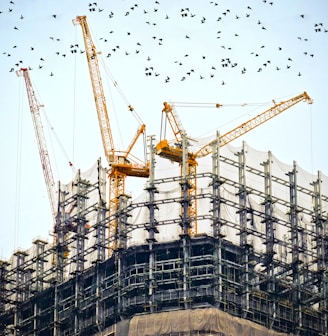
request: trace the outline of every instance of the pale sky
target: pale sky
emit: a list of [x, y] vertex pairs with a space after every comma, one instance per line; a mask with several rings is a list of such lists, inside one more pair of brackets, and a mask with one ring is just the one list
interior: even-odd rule
[[[86, 15], [99, 56], [109, 114], [116, 148], [127, 148], [139, 125], [126, 107], [130, 103], [147, 126], [147, 135], [155, 135], [159, 141], [163, 101], [195, 103], [219, 103], [223, 105], [221, 109], [185, 107], [176, 108], [188, 136], [197, 137], [214, 136], [216, 129], [223, 133], [270, 107], [272, 100], [280, 102], [306, 91], [315, 102], [311, 105], [302, 102], [231, 144], [239, 146], [244, 139], [253, 148], [263, 151], [270, 151], [281, 161], [290, 164], [295, 160], [300, 167], [315, 175], [318, 170], [328, 176], [328, 153], [325, 140], [328, 121], [326, 80], [328, 73], [326, 57], [328, 50], [328, 4], [326, 0], [227, 0], [207, 1], [185, 0], [175, 1], [125, 0], [88, 2], [79, 0], [0, 0], [0, 34], [1, 108], [0, 119], [2, 192], [0, 198], [1, 219], [0, 258], [9, 258], [15, 248], [29, 248], [37, 235], [48, 239], [52, 226], [51, 213], [23, 79], [16, 76], [15, 71], [23, 67], [31, 67], [30, 74], [35, 89], [53, 128], [43, 119], [55, 180], [67, 183], [74, 176], [68, 165], [69, 159], [77, 169], [88, 170], [103, 153], [100, 134], [85, 54], [81, 27], [73, 25], [72, 20], [78, 15]], [[134, 196], [138, 196], [143, 190], [130, 186]], [[141, 155], [141, 145], [134, 149]], [[270, 103], [254, 107], [253, 103]]]

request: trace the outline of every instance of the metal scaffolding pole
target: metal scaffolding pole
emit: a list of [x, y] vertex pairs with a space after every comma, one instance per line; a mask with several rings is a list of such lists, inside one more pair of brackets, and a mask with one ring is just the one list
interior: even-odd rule
[[66, 243], [65, 238], [67, 227], [67, 221], [65, 207], [65, 200], [68, 193], [62, 190], [61, 191], [61, 187], [59, 183], [58, 202], [58, 209], [55, 228], [55, 239], [56, 247], [55, 245], [56, 253], [56, 257], [54, 261], [56, 268], [56, 277], [55, 281], [59, 283], [64, 282], [64, 273], [65, 259], [68, 253], [68, 248]]
[[87, 221], [85, 215], [86, 204], [88, 196], [88, 190], [90, 186], [89, 182], [81, 178], [81, 174], [79, 170], [76, 183], [75, 184], [76, 191], [75, 196], [76, 201], [75, 205], [76, 209], [76, 215], [72, 218], [71, 229], [73, 232], [73, 238], [75, 250], [75, 255], [73, 261], [75, 263], [75, 267], [74, 274], [75, 272], [74, 307], [74, 335], [79, 335], [84, 323], [82, 317], [81, 304], [84, 294], [84, 281], [83, 276], [85, 261], [85, 244], [87, 229]]
[[148, 230], [148, 235], [149, 261], [148, 287], [148, 301], [149, 309], [150, 313], [154, 313], [156, 309], [155, 295], [156, 283], [155, 275], [154, 274], [156, 267], [155, 253], [153, 249], [153, 246], [156, 241], [155, 234], [159, 232], [156, 226], [155, 211], [157, 208], [154, 203], [155, 199], [155, 194], [157, 190], [154, 183], [155, 171], [155, 148], [153, 144], [154, 136], [149, 137], [150, 157], [150, 175], [148, 185], [146, 189], [148, 192], [149, 197], [149, 201], [147, 205], [149, 213], [149, 226], [145, 228]]
[[44, 278], [45, 264], [47, 260], [44, 259], [45, 245], [46, 247], [47, 242], [43, 240], [39, 239], [37, 239], [33, 241], [33, 242], [35, 246], [36, 255], [35, 268], [35, 274], [36, 282], [35, 289], [38, 293], [44, 289], [44, 283], [45, 279]]
[[[312, 183], [313, 187], [313, 210], [314, 212], [313, 221], [315, 225], [316, 235], [315, 239], [316, 243], [317, 262], [318, 284], [318, 290], [320, 298], [319, 305], [319, 310], [326, 313], [328, 312], [328, 273], [327, 269], [328, 265], [328, 229], [327, 225], [328, 221], [324, 218], [324, 214], [322, 204], [322, 197], [321, 188], [322, 180], [320, 171], [318, 171], [318, 175], [317, 180]], [[323, 335], [328, 335], [328, 321], [327, 314], [325, 314], [324, 328]]]
[[293, 166], [293, 170], [290, 172], [288, 172], [289, 180], [290, 202], [289, 216], [291, 227], [292, 259], [292, 264], [291, 264], [293, 280], [293, 301], [296, 307], [294, 315], [295, 330], [298, 331], [302, 329], [302, 316], [301, 293], [301, 271], [300, 248], [299, 229], [298, 214], [299, 212], [297, 198], [297, 168], [295, 160]]
[[250, 279], [250, 271], [249, 266], [250, 258], [251, 246], [248, 241], [247, 215], [248, 211], [247, 200], [248, 190], [247, 192], [246, 169], [246, 145], [244, 141], [243, 143], [242, 150], [237, 153], [238, 157], [239, 167], [239, 188], [238, 192], [239, 198], [239, 210], [240, 236], [240, 245], [242, 249], [241, 262], [241, 287], [242, 285], [241, 294], [241, 309], [245, 318], [246, 318], [249, 311]]
[[189, 281], [190, 277], [189, 271], [190, 265], [190, 237], [189, 235], [191, 227], [191, 220], [189, 217], [189, 209], [191, 202], [188, 191], [190, 187], [189, 182], [189, 178], [187, 173], [188, 169], [187, 167], [188, 163], [188, 149], [187, 140], [185, 134], [182, 134], [182, 148], [183, 152], [182, 167], [182, 179], [180, 184], [182, 197], [181, 204], [182, 213], [181, 216], [181, 222], [182, 232], [180, 236], [181, 237], [182, 251], [182, 267], [183, 271], [182, 278], [182, 297], [180, 300], [183, 304], [185, 309], [188, 309], [190, 306], [190, 294], [189, 296], [190, 285]]
[[9, 262], [1, 260], [0, 261], [0, 313], [4, 312], [5, 311], [8, 293], [7, 285], [8, 281], [7, 277], [8, 273], [8, 266], [10, 265]]
[[17, 250], [14, 254], [15, 260], [14, 262], [16, 266], [15, 300], [14, 319], [14, 336], [18, 336], [21, 322], [21, 303], [28, 298], [26, 291], [26, 278], [25, 259], [28, 255], [26, 252]]
[[220, 306], [223, 305], [223, 285], [222, 256], [222, 239], [224, 236], [222, 233], [222, 226], [223, 226], [221, 218], [221, 202], [220, 188], [223, 183], [221, 179], [220, 172], [220, 136], [217, 132], [217, 141], [213, 143], [212, 154], [212, 181], [211, 181], [213, 197], [212, 205], [213, 217], [212, 224], [213, 232], [213, 236], [215, 239], [214, 253], [215, 277], [215, 282], [213, 285], [214, 289], [215, 301], [218, 307], [222, 307]]
[[[40, 239], [35, 239], [34, 242], [36, 255], [35, 262], [35, 290], [36, 292], [40, 292], [43, 290], [44, 286], [44, 274], [45, 264], [46, 260], [44, 258], [44, 254], [46, 242]], [[34, 310], [33, 323], [33, 335], [36, 336], [38, 335], [38, 321], [40, 313], [39, 302], [39, 300], [35, 300], [33, 310]]]
[[275, 266], [273, 260], [275, 252], [274, 250], [275, 238], [275, 220], [273, 214], [273, 209], [272, 186], [272, 156], [269, 150], [267, 161], [263, 162], [264, 172], [264, 203], [263, 201], [265, 215], [265, 219], [262, 221], [265, 225], [265, 243], [266, 249], [265, 256], [263, 264], [265, 265], [268, 282], [267, 290], [271, 298], [269, 303], [268, 312], [269, 310], [268, 323], [271, 329], [276, 318], [276, 297], [275, 270]]
[[122, 194], [119, 197], [117, 216], [117, 231], [115, 236], [117, 240], [117, 248], [116, 252], [118, 285], [117, 301], [118, 303], [117, 308], [119, 314], [123, 314], [125, 309], [125, 296], [124, 292], [125, 280], [125, 252], [127, 248], [127, 233], [128, 215], [126, 211], [127, 203], [130, 196]]
[[55, 266], [54, 293], [53, 325], [53, 336], [60, 336], [60, 328], [59, 313], [61, 298], [60, 288], [60, 284], [64, 281], [64, 271], [66, 260], [68, 256], [68, 248], [67, 243], [65, 239], [67, 233], [68, 225], [70, 219], [66, 217], [66, 198], [68, 193], [61, 188], [61, 184], [59, 182], [58, 191], [58, 209], [54, 231], [55, 239], [55, 254], [53, 259], [53, 263]]

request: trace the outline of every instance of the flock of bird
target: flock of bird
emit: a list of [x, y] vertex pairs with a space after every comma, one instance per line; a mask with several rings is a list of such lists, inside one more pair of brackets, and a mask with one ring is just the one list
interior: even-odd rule
[[[302, 76], [303, 70], [296, 67], [295, 57], [308, 57], [309, 61], [315, 59], [315, 51], [309, 49], [310, 36], [314, 34], [326, 34], [328, 30], [323, 22], [312, 22], [308, 36], [299, 36], [295, 30], [294, 42], [299, 41], [301, 53], [289, 54], [292, 50], [266, 40], [266, 35], [271, 29], [270, 23], [264, 21], [257, 15], [259, 6], [268, 6], [264, 10], [269, 10], [276, 5], [274, 1], [264, 0], [253, 1], [251, 5], [246, 5], [242, 2], [238, 13], [227, 7], [228, 1], [211, 1], [203, 4], [201, 12], [194, 6], [178, 8], [177, 5], [171, 5], [170, 11], [157, 0], [142, 3], [129, 5], [127, 1], [123, 1], [118, 9], [108, 9], [108, 4], [103, 1], [101, 5], [96, 2], [85, 3], [85, 13], [91, 21], [97, 20], [108, 21], [109, 30], [102, 32], [103, 36], [94, 37], [101, 46], [102, 54], [109, 58], [121, 59], [127, 57], [126, 62], [135, 62], [137, 57], [143, 64], [142, 72], [147, 78], [160, 80], [165, 83], [181, 81], [186, 81], [192, 78], [202, 80], [220, 78], [219, 83], [224, 86], [229, 80], [229, 73], [233, 71], [241, 76], [270, 71], [290, 71], [296, 76]], [[26, 19], [20, 8], [20, 3], [10, 0], [6, 9], [0, 7], [0, 24], [3, 17], [10, 15], [14, 24], [11, 29], [10, 38], [12, 43], [11, 47], [1, 51], [2, 57], [13, 60], [5, 63], [10, 65], [7, 71], [13, 72], [23, 66], [29, 67], [30, 70], [45, 70], [47, 75], [56, 76], [43, 53], [45, 49], [53, 50], [53, 56], [58, 57], [56, 62], [60, 62], [69, 57], [85, 54], [84, 47], [75, 41], [64, 44], [62, 36], [49, 35], [47, 41], [40, 41], [40, 45], [31, 45], [28, 50], [30, 64], [25, 64], [26, 51], [20, 50], [20, 41], [30, 39], [24, 32]], [[303, 24], [307, 18], [307, 13], [293, 13], [296, 24]], [[57, 13], [49, 13], [45, 21], [57, 21], [63, 14], [59, 8]], [[252, 37], [253, 32], [262, 35], [262, 40], [256, 47]], [[198, 43], [209, 39], [212, 49], [204, 48]], [[251, 27], [251, 33], [247, 33], [245, 27]], [[247, 53], [247, 59], [243, 59], [240, 55]], [[253, 49], [240, 51], [246, 46]], [[167, 68], [173, 69], [168, 73]], [[172, 32], [172, 27], [177, 27]]]

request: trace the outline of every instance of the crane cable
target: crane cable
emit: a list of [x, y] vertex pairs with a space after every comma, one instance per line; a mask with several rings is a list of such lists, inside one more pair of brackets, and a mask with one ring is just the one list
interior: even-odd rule
[[102, 57], [101, 56], [100, 60], [103, 67], [108, 77], [111, 81], [114, 87], [116, 88], [120, 95], [123, 101], [124, 101], [128, 108], [132, 113], [132, 114], [137, 121], [139, 125], [140, 125], [144, 124], [141, 118], [135, 110], [134, 108], [129, 102], [126, 96], [122, 90], [119, 86], [117, 81], [116, 81], [114, 77], [106, 65]]
[[[73, 93], [73, 104], [72, 123], [72, 155], [73, 163], [75, 160], [75, 148], [76, 128], [76, 97], [77, 69], [77, 53], [75, 53], [74, 61], [73, 76], [73, 89], [72, 87]], [[77, 42], [77, 30], [75, 30], [75, 45]]]
[[[101, 56], [100, 60], [106, 74], [107, 74], [106, 79], [108, 79], [109, 78], [112, 83], [112, 85], [116, 88], [122, 99], [127, 106], [129, 110], [132, 114], [133, 116], [136, 120], [139, 126], [145, 125], [141, 118], [129, 102], [127, 98], [122, 91], [114, 77], [104, 62], [103, 58]], [[147, 159], [146, 141], [147, 142], [145, 131], [143, 135], [144, 160], [146, 163]], [[115, 112], [116, 122], [119, 128], [119, 120], [118, 122], [117, 114]], [[124, 144], [122, 134], [120, 130], [120, 135], [122, 144]], [[111, 96], [111, 102], [113, 103], [114, 101], [112, 95], [112, 93], [109, 89]]]
[[[107, 75], [106, 77], [110, 79], [114, 87], [116, 88], [120, 95], [123, 101], [124, 101], [128, 108], [130, 110], [140, 126], [140, 125], [144, 124], [141, 118], [135, 110], [134, 108], [129, 102], [127, 98], [122, 90], [119, 86], [118, 83], [106, 65], [104, 61], [103, 57], [99, 57], [98, 59], [102, 65], [104, 70]], [[94, 37], [93, 29], [89, 27], [90, 32]], [[97, 54], [100, 56], [102, 56], [102, 53], [98, 51]], [[96, 41], [94, 38], [91, 40]]]
[[[43, 105], [39, 99], [39, 101], [42, 106], [42, 112], [41, 116], [43, 115], [46, 122], [49, 133], [50, 134], [51, 133], [54, 135], [55, 139], [65, 158], [69, 166], [72, 170], [75, 175], [76, 172], [72, 161], [69, 157], [65, 149], [65, 148], [61, 142], [59, 137], [56, 132], [54, 127], [51, 123], [46, 111], [44, 104]], [[50, 141], [52, 149], [52, 152], [55, 153], [54, 146], [51, 135], [50, 137]], [[33, 83], [31, 78], [31, 81], [33, 85], [34, 90], [38, 96], [39, 97], [41, 96], [40, 95], [37, 89]], [[60, 175], [55, 155], [54, 157], [55, 163], [58, 176]], [[74, 124], [73, 127], [75, 127]]]
[[22, 100], [23, 102], [23, 95], [22, 84], [19, 84], [19, 100], [18, 113], [17, 136], [16, 161], [16, 169], [15, 176], [16, 174], [15, 183], [16, 181], [15, 190], [14, 225], [14, 231], [13, 244], [14, 250], [18, 247], [18, 235], [20, 222], [20, 218], [19, 213], [20, 215], [21, 183], [22, 153], [23, 135], [22, 137], [23, 131], [23, 117], [24, 117]]
[[314, 175], [313, 156], [313, 121], [312, 110], [312, 106], [311, 103], [309, 107], [310, 111], [310, 119], [309, 124], [310, 130], [309, 135], [310, 133], [310, 155], [311, 167], [311, 171], [312, 175]]
[[[122, 90], [119, 86], [113, 75], [108, 68], [105, 63], [103, 57], [99, 57], [99, 62], [102, 66], [106, 74], [106, 79], [111, 79], [109, 80], [113, 83], [112, 84], [116, 89], [121, 97], [123, 101], [127, 106], [129, 110], [138, 123], [139, 127], [145, 125], [141, 118], [134, 108], [129, 102], [127, 98]], [[146, 131], [145, 133], [144, 131], [143, 136], [144, 159], [145, 161], [147, 161], [147, 155], [146, 142], [147, 142], [146, 135]], [[123, 140], [122, 133], [120, 130], [117, 114], [115, 113], [116, 122], [117, 126], [118, 125], [120, 137], [122, 142], [122, 144], [124, 144]], [[93, 35], [93, 29], [89, 27], [92, 36]], [[97, 52], [98, 55], [102, 56], [102, 52]], [[111, 99], [112, 105], [113, 103], [113, 99]], [[93, 41], [97, 41], [94, 38]], [[97, 47], [96, 45], [96, 51], [98, 48]], [[115, 112], [115, 108], [114, 107], [114, 112]], [[110, 94], [112, 94], [111, 91]]]
[[196, 108], [194, 107], [211, 108], [232, 107], [236, 107], [237, 106], [241, 107], [250, 106], [262, 106], [268, 104], [272, 104], [272, 99], [271, 101], [258, 103], [235, 103], [223, 104], [219, 103], [195, 102], [172, 102], [170, 103], [176, 107], [191, 107]]
[[[260, 107], [267, 105], [269, 103], [258, 103], [254, 104], [236, 104], [235, 106], [239, 106], [243, 107], [248, 106], [256, 106], [256, 108], [251, 109], [253, 110], [248, 111], [241, 115], [240, 115], [233, 119], [228, 121], [227, 122], [208, 131], [199, 136], [200, 138], [209, 135], [207, 134], [212, 134], [213, 132], [234, 122], [246, 116], [247, 116], [255, 111]], [[224, 106], [233, 106], [235, 105], [233, 104], [229, 105], [221, 105]]]

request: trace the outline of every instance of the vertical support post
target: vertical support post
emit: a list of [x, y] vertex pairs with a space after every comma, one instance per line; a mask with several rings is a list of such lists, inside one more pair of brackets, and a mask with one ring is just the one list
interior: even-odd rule
[[58, 288], [59, 284], [55, 280], [54, 287], [54, 298], [53, 311], [54, 309], [53, 316], [53, 336], [58, 336], [60, 335], [59, 322], [59, 317], [58, 319], [59, 311], [58, 312], [59, 304], [58, 306], [59, 298], [59, 292]]
[[95, 225], [96, 235], [95, 233], [96, 242], [95, 246], [97, 251], [96, 262], [101, 262], [105, 260], [107, 247], [105, 242], [106, 238], [106, 228], [105, 221], [107, 209], [106, 208], [106, 174], [104, 170], [101, 166], [101, 159], [98, 159], [98, 186], [99, 198], [97, 210], [97, 220]]
[[77, 181], [75, 185], [76, 189], [76, 215], [72, 218], [71, 229], [75, 235], [73, 237], [75, 241], [75, 254], [74, 258], [75, 266], [75, 279], [75, 286], [74, 309], [74, 335], [79, 335], [81, 330], [83, 327], [83, 320], [81, 317], [81, 309], [80, 304], [84, 294], [83, 285], [83, 276], [85, 257], [85, 243], [87, 228], [87, 223], [84, 212], [87, 206], [86, 202], [87, 198], [88, 190], [90, 184], [86, 181], [82, 179], [79, 170]]
[[247, 196], [248, 194], [246, 180], [246, 145], [244, 141], [243, 143], [242, 150], [237, 153], [238, 157], [239, 165], [239, 189], [238, 193], [239, 197], [239, 210], [240, 232], [240, 245], [242, 249], [241, 262], [241, 287], [242, 285], [241, 294], [241, 309], [243, 313], [243, 317], [246, 318], [249, 311], [249, 300], [250, 284], [249, 279], [250, 275], [249, 264], [249, 259], [250, 251], [251, 247], [248, 242], [247, 217]]
[[8, 271], [7, 267], [10, 265], [9, 262], [8, 262], [1, 260], [0, 261], [0, 313], [1, 313], [6, 310], [5, 309], [6, 304], [7, 300], [8, 291], [7, 286], [8, 281], [7, 276]]
[[312, 182], [313, 188], [313, 221], [315, 225], [316, 235], [315, 242], [316, 240], [317, 266], [317, 272], [319, 288], [318, 289], [320, 297], [319, 306], [319, 310], [324, 313], [324, 326], [323, 328], [325, 331], [324, 335], [328, 335], [328, 320], [327, 316], [328, 312], [328, 270], [327, 272], [328, 264], [328, 235], [327, 220], [325, 220], [323, 214], [322, 199], [321, 188], [322, 180], [320, 171], [318, 171], [318, 175], [316, 181]]
[[25, 258], [28, 254], [26, 252], [17, 250], [14, 254], [16, 267], [16, 291], [15, 289], [16, 296], [15, 301], [19, 303], [23, 302], [27, 297], [25, 289], [26, 276], [25, 263]]
[[34, 246], [35, 244], [36, 260], [35, 264], [36, 280], [36, 284], [35, 289], [38, 293], [44, 289], [44, 271], [46, 259], [45, 261], [44, 257], [45, 247], [47, 243], [47, 242], [40, 239], [37, 239], [33, 241]]
[[296, 332], [302, 328], [302, 318], [301, 295], [301, 280], [300, 253], [299, 230], [298, 215], [297, 188], [297, 170], [296, 163], [294, 160], [293, 165], [293, 170], [287, 174], [289, 177], [290, 201], [290, 205], [289, 216], [291, 227], [291, 233], [292, 255], [292, 262], [291, 266], [293, 274], [293, 282], [294, 286], [293, 293], [293, 301], [296, 307], [294, 319]]
[[75, 244], [75, 248], [76, 250], [74, 259], [76, 268], [75, 269], [76, 273], [80, 274], [84, 271], [85, 253], [85, 242], [87, 229], [87, 221], [84, 212], [86, 208], [86, 203], [88, 191], [88, 188], [90, 184], [86, 181], [81, 179], [80, 172], [76, 184], [76, 210], [77, 210], [76, 214], [72, 220], [72, 225], [71, 230], [76, 233], [74, 234]]
[[148, 192], [149, 197], [149, 201], [147, 205], [149, 212], [149, 226], [145, 228], [148, 230], [148, 235], [149, 261], [148, 289], [148, 302], [150, 313], [154, 313], [156, 309], [155, 295], [156, 285], [156, 281], [154, 273], [156, 265], [155, 264], [155, 252], [153, 248], [156, 241], [155, 235], [158, 231], [156, 226], [157, 222], [156, 223], [155, 215], [156, 205], [154, 204], [155, 200], [155, 194], [157, 190], [154, 183], [155, 173], [155, 153], [154, 140], [154, 136], [149, 137], [150, 157], [150, 175], [148, 184], [146, 188]]
[[59, 302], [61, 301], [60, 289], [60, 285], [64, 280], [64, 275], [65, 261], [68, 254], [68, 250], [67, 243], [64, 238], [66, 237], [69, 218], [66, 218], [65, 204], [67, 192], [63, 191], [59, 182], [58, 187], [58, 209], [54, 231], [55, 237], [55, 258], [53, 261], [55, 265], [54, 293], [53, 328], [53, 336], [60, 336], [59, 306]]
[[105, 171], [101, 166], [101, 160], [99, 157], [98, 162], [98, 186], [99, 198], [97, 210], [97, 220], [95, 225], [96, 235], [96, 247], [95, 276], [95, 322], [97, 327], [99, 331], [103, 330], [104, 326], [104, 309], [102, 301], [103, 293], [102, 287], [104, 274], [103, 273], [103, 269], [100, 264], [105, 260], [106, 256], [107, 246], [105, 241], [107, 228], [105, 222], [106, 215], [107, 211], [106, 206], [106, 175]]
[[104, 276], [103, 271], [104, 268], [101, 267], [101, 263], [97, 260], [95, 267], [95, 298], [95, 323], [99, 331], [102, 331], [104, 327], [104, 322], [105, 318], [104, 313], [104, 309], [102, 301], [103, 293], [103, 280]]
[[220, 188], [222, 182], [220, 178], [220, 142], [219, 133], [217, 133], [217, 141], [213, 144], [212, 149], [212, 183], [211, 181], [213, 195], [213, 199], [212, 203], [213, 205], [212, 209], [213, 213], [213, 220], [212, 224], [213, 230], [213, 236], [218, 239], [221, 238], [222, 233], [221, 232], [222, 225], [221, 221], [220, 206], [221, 205]]
[[34, 303], [33, 312], [34, 310], [33, 317], [33, 336], [38, 336], [38, 328], [39, 322], [38, 324], [39, 314], [39, 305], [37, 301], [37, 299]]
[[182, 179], [180, 183], [182, 199], [181, 200], [181, 208], [182, 212], [181, 219], [181, 224], [182, 232], [180, 236], [182, 245], [182, 267], [183, 271], [182, 276], [182, 295], [181, 302], [183, 302], [184, 308], [187, 309], [190, 307], [189, 289], [190, 288], [189, 281], [190, 278], [189, 273], [190, 246], [190, 238], [189, 233], [191, 228], [189, 214], [189, 208], [190, 204], [189, 193], [188, 191], [190, 187], [188, 180], [187, 170], [188, 160], [188, 153], [187, 142], [185, 134], [182, 134], [182, 149], [183, 153], [182, 158]]
[[102, 200], [99, 200], [97, 210], [97, 221], [95, 225], [96, 234], [95, 235], [96, 241], [95, 245], [96, 249], [96, 262], [101, 262], [105, 260], [106, 256], [107, 247], [105, 243], [106, 237], [106, 232], [107, 228], [104, 223], [105, 223], [106, 214], [107, 210], [105, 204]]
[[214, 295], [216, 304], [220, 307], [223, 303], [222, 259], [222, 239], [224, 236], [221, 231], [222, 227], [221, 210], [221, 202], [220, 187], [222, 183], [220, 175], [220, 137], [217, 131], [217, 141], [213, 144], [212, 151], [212, 183], [211, 181], [213, 197], [212, 206], [213, 218], [212, 222], [213, 232], [213, 236], [215, 239], [214, 252], [215, 274]]
[[116, 215], [117, 217], [117, 231], [116, 236], [117, 246], [116, 253], [117, 263], [118, 285], [117, 297], [118, 307], [118, 313], [121, 314], [124, 312], [125, 306], [124, 294], [125, 280], [125, 252], [127, 248], [127, 233], [128, 215], [126, 211], [127, 203], [129, 196], [124, 194], [120, 194], [118, 201], [118, 210]]
[[265, 256], [263, 262], [266, 268], [267, 278], [268, 279], [267, 290], [270, 296], [268, 311], [268, 327], [272, 329], [274, 321], [276, 317], [276, 301], [275, 296], [276, 291], [275, 278], [275, 267], [273, 261], [274, 256], [275, 230], [275, 222], [273, 214], [272, 184], [272, 155], [269, 150], [267, 161], [263, 162], [264, 170], [264, 201], [263, 201], [265, 217], [263, 221], [261, 222], [265, 224], [265, 243], [266, 249]]
[[55, 228], [55, 240], [56, 244], [55, 248], [56, 252], [56, 258], [55, 262], [56, 268], [56, 277], [55, 281], [59, 283], [64, 282], [64, 275], [65, 257], [67, 252], [67, 248], [65, 240], [66, 230], [67, 230], [66, 223], [65, 200], [67, 193], [61, 190], [60, 183], [58, 189], [59, 190], [58, 195], [59, 195], [58, 200], [58, 209]]
[[26, 271], [24, 267], [25, 262], [25, 258], [27, 255], [27, 253], [23, 251], [16, 251], [14, 254], [15, 259], [16, 271], [16, 281], [15, 292], [16, 296], [15, 299], [14, 324], [14, 336], [18, 336], [21, 320], [21, 313], [19, 307], [22, 302], [26, 299], [26, 295], [25, 286], [26, 276], [25, 278]]
[[[46, 261], [44, 258], [45, 246], [47, 242], [40, 239], [37, 239], [32, 242], [35, 246], [36, 261], [35, 262], [35, 274], [36, 272], [35, 279], [35, 291], [38, 292], [42, 291], [44, 288], [44, 270], [45, 266], [44, 265]], [[39, 307], [39, 300], [34, 300], [34, 304], [33, 325], [33, 336], [37, 336], [38, 332]]]

